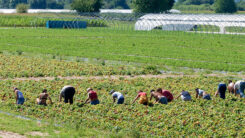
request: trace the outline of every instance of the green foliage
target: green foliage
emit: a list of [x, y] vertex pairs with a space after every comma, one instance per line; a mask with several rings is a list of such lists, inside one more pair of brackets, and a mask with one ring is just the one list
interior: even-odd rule
[[28, 11], [29, 5], [25, 4], [18, 4], [16, 8], [17, 13], [28, 13]]
[[[82, 76], [86, 75], [90, 76], [113, 75], [126, 75], [155, 74], [160, 74], [156, 66], [147, 66], [146, 68], [127, 66], [107, 66], [103, 60], [101, 64], [92, 64], [80, 62], [71, 62], [54, 60], [50, 60], [51, 58], [47, 60], [40, 58], [27, 58], [19, 56], [11, 56], [1, 55], [0, 53], [0, 60], [1, 64], [0, 69], [0, 78], [6, 78], [11, 77], [9, 78], [18, 77], [40, 77], [49, 76], [53, 77], [60, 76], [66, 77], [64, 76]], [[18, 55], [23, 55], [23, 51], [19, 50], [15, 52]], [[19, 71], [17, 72], [14, 70], [12, 69], [15, 69]]]
[[[68, 137], [105, 137], [109, 135], [114, 135], [112, 136], [116, 137], [120, 136], [117, 134], [113, 134], [113, 132], [108, 132], [97, 130], [92, 130], [79, 125], [75, 125], [80, 127], [76, 128], [75, 127], [70, 125], [71, 124], [63, 124], [62, 127], [55, 126], [54, 122], [53, 121], [49, 121], [42, 119], [41, 122], [36, 123], [38, 121], [34, 118], [30, 118], [31, 120], [22, 119], [19, 113], [16, 113], [12, 111], [8, 111], [6, 112], [11, 112], [10, 114], [6, 113], [0, 113], [0, 130], [5, 132], [13, 132], [21, 135], [20, 136], [16, 135], [14, 136], [16, 137], [34, 137], [32, 133], [37, 133], [46, 137], [59, 137], [63, 138]], [[128, 134], [124, 134], [124, 136], [126, 135]], [[129, 135], [130, 137], [130, 132]]]
[[[40, 16], [40, 15], [17, 15], [19, 14], [15, 15], [15, 14], [13, 15], [0, 15], [1, 20], [0, 21], [0, 26], [3, 27], [14, 27], [12, 26], [21, 27], [45, 27], [46, 25], [46, 21], [51, 20], [60, 20], [60, 18], [53, 17], [47, 18], [39, 18]], [[107, 23], [103, 20], [85, 19], [80, 19], [82, 20], [77, 19], [73, 19], [78, 16], [71, 16], [71, 18], [64, 19], [62, 20], [69, 21], [86, 21], [89, 28], [90, 27], [106, 27], [107, 25]]]
[[171, 9], [175, 1], [173, 0], [133, 0], [132, 3], [133, 1], [134, 12], [143, 13], [160, 13], [165, 12]]
[[[72, 80], [52, 80], [30, 81], [0, 81], [1, 92], [0, 95], [1, 98], [0, 109], [16, 112], [22, 115], [29, 116], [44, 120], [52, 120], [54, 123], [64, 125], [70, 125], [72, 129], [77, 127], [77, 131], [82, 131], [78, 128], [83, 127], [88, 128], [91, 130], [101, 130], [116, 134], [120, 134], [125, 137], [131, 132], [131, 137], [176, 137], [180, 136], [187, 137], [242, 137], [245, 135], [244, 128], [244, 118], [245, 108], [244, 100], [227, 93], [226, 94], [227, 99], [223, 100], [218, 97], [214, 97], [214, 94], [217, 89], [219, 82], [227, 80], [227, 78], [217, 77], [182, 77], [180, 78], [168, 78], [162, 79], [156, 78], [146, 79], [142, 78], [134, 79], [117, 80], [113, 79], [104, 79], [98, 80], [94, 79]], [[156, 104], [152, 107], [143, 106], [137, 103], [131, 104], [137, 93], [136, 91], [141, 89], [149, 94], [149, 90], [160, 88], [158, 87], [170, 90], [176, 98], [183, 89], [189, 91], [192, 96], [193, 100], [189, 102], [184, 102], [179, 99], [175, 99], [167, 105]], [[59, 103], [58, 100], [59, 92], [63, 86], [69, 84], [73, 86], [77, 89], [74, 99], [74, 105]], [[90, 105], [79, 106], [87, 97], [86, 88], [91, 87], [98, 93], [98, 97], [102, 104], [94, 106]], [[44, 106], [36, 105], [35, 100], [43, 88], [47, 88], [49, 94], [54, 102], [45, 107]], [[13, 86], [18, 87], [24, 94], [26, 101], [23, 106], [18, 106], [14, 105], [14, 94], [11, 89]], [[123, 93], [125, 97], [125, 104], [121, 105], [112, 104], [112, 97], [108, 93], [112, 88]], [[211, 94], [212, 100], [208, 101], [201, 99], [196, 99], [194, 90], [197, 87], [204, 89], [207, 93]]]
[[0, 8], [9, 8], [9, 5], [10, 1], [8, 0], [0, 0]]
[[26, 4], [31, 5], [29, 6], [33, 9], [47, 9], [45, 8], [52, 9], [63, 9], [65, 4], [65, 3], [71, 5], [70, 4], [71, 2], [66, 3], [68, 1], [66, 0], [56, 0], [58, 1], [54, 0], [28, 0], [30, 1], [24, 0], [0, 0], [0, 8], [17, 8], [15, 7], [19, 4]]
[[[167, 65], [165, 66], [184, 67], [227, 71], [236, 72], [245, 70], [244, 60], [245, 60], [243, 44], [245, 43], [245, 36], [241, 35], [235, 35], [203, 34], [198, 34], [183, 32], [175, 32], [155, 31], [148, 33], [138, 31], [118, 30], [114, 31], [102, 28], [90, 28], [82, 30], [47, 29], [40, 28], [33, 29], [24, 28], [26, 29], [8, 29], [6, 30], [2, 29], [0, 33], [0, 39], [1, 43], [0, 47], [0, 51], [16, 52], [18, 50], [29, 53], [38, 54], [51, 54], [57, 57], [64, 56], [83, 57], [93, 59], [95, 58], [100, 59], [121, 62], [131, 63], [150, 64], [159, 66]], [[213, 27], [205, 26], [201, 30], [208, 30], [212, 29], [217, 30]]]
[[9, 0], [9, 8], [17, 8], [15, 7], [19, 4], [27, 4], [27, 0]]
[[214, 4], [216, 14], [217, 13], [233, 13], [237, 12], [236, 2], [235, 4], [234, 0], [216, 0]]
[[129, 9], [130, 7], [130, 0], [104, 0], [104, 3], [103, 8], [106, 9], [116, 9], [114, 8], [119, 9]]
[[47, 9], [64, 9], [64, 3], [62, 2], [58, 2], [55, 0], [48, 0], [47, 3]]
[[205, 4], [212, 5], [214, 2], [214, 0], [180, 0], [175, 4], [180, 5], [200, 5]]
[[206, 4], [196, 5], [187, 5], [177, 4], [179, 5], [175, 5], [174, 8], [179, 10], [182, 11], [213, 11], [214, 9], [213, 5]]
[[245, 11], [245, 1], [239, 1], [241, 2], [237, 3], [237, 7], [239, 11]]
[[99, 11], [102, 6], [102, 0], [74, 0], [71, 5], [72, 9], [75, 10], [80, 13], [83, 12], [99, 12]]
[[29, 1], [30, 5], [30, 8], [33, 9], [46, 9], [47, 5], [46, 4], [46, 0], [31, 0]]

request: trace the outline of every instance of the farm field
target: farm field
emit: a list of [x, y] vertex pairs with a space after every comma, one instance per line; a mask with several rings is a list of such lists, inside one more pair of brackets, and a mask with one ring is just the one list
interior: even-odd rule
[[[159, 78], [147, 79], [140, 78], [134, 79], [124, 79], [122, 78], [118, 80], [110, 79], [96, 80], [98, 79], [70, 80], [61, 80], [19, 81], [5, 80], [0, 82], [1, 91], [0, 96], [1, 97], [0, 110], [19, 113], [19, 114], [39, 119], [44, 119], [57, 124], [68, 124], [72, 126], [71, 128], [93, 128], [99, 131], [109, 131], [115, 134], [146, 137], [151, 136], [199, 136], [208, 137], [212, 136], [221, 137], [243, 137], [245, 128], [244, 123], [244, 100], [227, 93], [227, 99], [223, 100], [214, 97], [214, 93], [219, 82], [225, 82], [231, 78], [203, 77], [183, 77], [181, 78], [173, 78], [157, 79]], [[171, 90], [176, 98], [181, 90], [187, 90], [192, 93], [193, 101], [189, 102], [183, 102], [178, 98], [166, 105], [155, 104], [153, 107], [147, 107], [136, 103], [131, 105], [133, 98], [137, 95], [137, 91], [141, 89], [149, 94], [149, 90], [158, 88], [159, 87]], [[75, 96], [75, 103], [72, 105], [58, 103], [58, 95], [61, 88], [66, 84], [71, 84], [76, 88], [77, 92]], [[86, 87], [92, 87], [97, 91], [101, 104], [94, 106], [88, 105], [80, 106], [80, 103], [86, 99]], [[47, 88], [55, 104], [46, 107], [36, 105], [35, 100], [43, 88]], [[27, 102], [22, 106], [18, 106], [14, 105], [14, 99], [11, 87], [19, 87], [24, 93]], [[111, 89], [120, 90], [125, 96], [125, 104], [121, 105], [116, 105], [112, 104], [112, 98], [108, 93]], [[213, 100], [209, 101], [205, 101], [202, 99], [196, 99], [194, 90], [197, 86], [211, 94]], [[232, 80], [238, 80], [234, 78]]]
[[28, 120], [20, 118], [15, 117], [12, 113], [11, 116], [1, 112], [0, 115], [0, 124], [1, 122], [0, 131], [0, 137], [16, 137], [20, 138], [31, 137], [55, 137], [59, 138], [72, 137], [91, 137], [95, 136], [104, 137], [109, 135], [110, 136], [120, 136], [118, 135], [109, 133], [109, 132], [98, 131], [94, 129], [81, 128], [77, 129], [72, 129], [69, 125], [61, 127], [58, 127], [53, 124], [46, 122], [42, 120], [44, 122], [38, 122], [35, 120]]
[[99, 64], [88, 63], [75, 61], [68, 61], [52, 59], [47, 58], [49, 59], [34, 57], [28, 57], [13, 55], [8, 55], [0, 54], [0, 79], [7, 78], [40, 77], [55, 77], [78, 76], [92, 76], [115, 75], [131, 75], [154, 74], [160, 74], [160, 71], [154, 66], [147, 66], [143, 67], [130, 65], [103, 65], [107, 63], [102, 62]]
[[[166, 137], [245, 137], [245, 127], [244, 110], [245, 100], [228, 93], [226, 100], [213, 96], [220, 82], [228, 83], [229, 79], [236, 81], [244, 77], [245, 61], [245, 36], [238, 35], [205, 34], [182, 32], [175, 32], [155, 30], [149, 32], [128, 30], [127, 26], [123, 29], [100, 27], [90, 27], [84, 30], [33, 28], [15, 28], [0, 28], [0, 129], [0, 137], [2, 132], [10, 132], [30, 137], [34, 137], [29, 132], [41, 132], [49, 137], [157, 137], [161, 136]], [[152, 107], [131, 103], [139, 90], [146, 91], [150, 97], [149, 90], [160, 88], [170, 90], [176, 98], [182, 90], [190, 91], [193, 100], [185, 103], [178, 98], [166, 105], [156, 104]], [[60, 103], [58, 98], [60, 91], [64, 85], [73, 85], [76, 90], [74, 105]], [[87, 87], [92, 87], [98, 94], [101, 104], [95, 106], [81, 104], [87, 97], [86, 91]], [[20, 25], [28, 26], [34, 15], [25, 15], [22, 21], [16, 17], [5, 17], [4, 22], [0, 18], [0, 27], [3, 22], [7, 27], [12, 26], [16, 19]], [[54, 103], [47, 106], [36, 105], [35, 100], [44, 88], [46, 88]], [[112, 88], [123, 93], [126, 102], [122, 105], [113, 104], [113, 100], [109, 92]], [[15, 105], [15, 96], [12, 87], [18, 87], [24, 94], [26, 101], [22, 106]], [[194, 90], [198, 87], [211, 94], [212, 100], [208, 101], [201, 99], [196, 99]], [[4, 114], [3, 112], [24, 116], [33, 120], [25, 120]], [[45, 20], [41, 20], [40, 26], [44, 26]], [[99, 25], [94, 20], [90, 25]], [[41, 120], [40, 124], [34, 120]], [[237, 28], [229, 28], [233, 30]]]
[[0, 32], [0, 51], [19, 52], [19, 53], [24, 52], [38, 54], [50, 54], [56, 56], [70, 56], [88, 58], [94, 58], [104, 60], [124, 61], [129, 62], [141, 63], [160, 66], [162, 65], [178, 67], [184, 67], [205, 69], [214, 70], [236, 72], [244, 71], [245, 67], [244, 63], [245, 59], [244, 52], [244, 42], [245, 40], [243, 35], [229, 35], [207, 34], [199, 34], [179, 32], [169, 32], [155, 31], [147, 33], [145, 32], [126, 31], [121, 30], [115, 31], [107, 29], [99, 29], [94, 28], [91, 30], [80, 30], [40, 29], [30, 29], [27, 28], [23, 29], [2, 29]]

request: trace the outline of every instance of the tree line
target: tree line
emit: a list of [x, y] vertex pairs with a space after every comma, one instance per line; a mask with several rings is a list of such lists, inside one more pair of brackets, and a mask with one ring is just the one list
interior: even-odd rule
[[[65, 9], [63, 8], [69, 9], [73, 1], [74, 0], [0, 0], [0, 8], [5, 9], [14, 9], [19, 4], [28, 4], [30, 9]], [[107, 9], [130, 9], [131, 7], [131, 0], [104, 0], [102, 3], [102, 8]], [[92, 2], [89, 0], [88, 1], [89, 2]], [[86, 1], [88, 0], [84, 0], [85, 1]]]
[[231, 0], [179, 0], [176, 3], [174, 8], [185, 11], [214, 11], [217, 13], [234, 13], [238, 11], [236, 10], [243, 10], [242, 8], [244, 4], [244, 10], [245, 8], [245, 2], [241, 0], [242, 1], [235, 0], [237, 1]]
[[236, 2], [233, 0], [179, 0], [175, 3], [175, 0], [0, 0], [0, 8], [15, 8], [19, 4], [25, 4], [29, 5], [29, 8], [34, 9], [72, 9], [78, 12], [99, 12], [99, 9], [103, 8], [104, 9], [132, 9], [136, 12], [145, 13], [162, 13], [167, 12], [175, 5], [174, 8], [182, 10], [189, 10], [193, 9], [202, 10], [213, 10], [217, 13], [233, 13], [238, 10], [245, 10], [245, 2], [241, 0]]

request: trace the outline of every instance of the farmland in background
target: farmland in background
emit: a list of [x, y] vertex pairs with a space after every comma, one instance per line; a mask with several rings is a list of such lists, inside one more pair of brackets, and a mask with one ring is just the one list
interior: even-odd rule
[[185, 67], [234, 72], [239, 72], [245, 69], [244, 45], [243, 47], [245, 35], [231, 35], [209, 34], [189, 33], [185, 32], [157, 31], [148, 32], [120, 30], [112, 30], [100, 28], [89, 28], [84, 30], [60, 29], [48, 29], [42, 28], [34, 29], [30, 28], [18, 29], [9, 29], [1, 29], [0, 34], [2, 36], [0, 39], [0, 51], [19, 52], [24, 52], [38, 54], [50, 54], [56, 56], [70, 56], [86, 58], [93, 58], [105, 60], [123, 61], [128, 62], [142, 63], [154, 65], [163, 65], [179, 67]]
[[[43, 17], [36, 18], [37, 14], [29, 15], [17, 15], [1, 15], [0, 22], [0, 110], [28, 117], [34, 120], [43, 120], [44, 123], [38, 124], [28, 121], [17, 119], [15, 127], [11, 128], [14, 118], [0, 114], [5, 120], [0, 120], [0, 124], [7, 124], [4, 130], [18, 133], [29, 136], [28, 131], [41, 131], [51, 136], [58, 136], [91, 137], [155, 137], [159, 136], [172, 137], [182, 136], [201, 137], [245, 137], [244, 108], [244, 99], [227, 93], [227, 99], [223, 100], [213, 96], [220, 82], [226, 82], [230, 79], [236, 81], [243, 77], [245, 66], [244, 46], [245, 42], [245, 35], [229, 35], [210, 33], [197, 33], [205, 28], [209, 30], [220, 31], [215, 26], [198, 26], [196, 32], [164, 31], [156, 29], [152, 31], [133, 31], [133, 23], [129, 21], [101, 21], [90, 19], [91, 25], [86, 29], [48, 29], [44, 28], [47, 19]], [[178, 98], [167, 105], [156, 104], [152, 107], [131, 103], [140, 89], [150, 94], [149, 90], [160, 88], [171, 90], [176, 98], [183, 89], [191, 93], [193, 100], [189, 102], [183, 102]], [[75, 103], [71, 105], [59, 103], [58, 98], [60, 90], [65, 85], [72, 85], [76, 88]], [[96, 106], [80, 105], [87, 98], [86, 88], [93, 87], [98, 93], [101, 104]], [[45, 87], [55, 103], [46, 107], [36, 105], [35, 101], [39, 94]], [[108, 94], [111, 89], [122, 92], [125, 97], [125, 104], [121, 105], [112, 104], [112, 97]], [[23, 106], [16, 106], [12, 87], [18, 87], [24, 94], [26, 101]], [[194, 90], [198, 87], [211, 94], [212, 100], [208, 101], [201, 99], [196, 99]], [[167, 74], [189, 74], [183, 77], [160, 77]], [[35, 130], [21, 127], [21, 121], [25, 121], [24, 126], [38, 127]], [[30, 23], [36, 19], [40, 19], [40, 26], [34, 26]], [[51, 14], [49, 19], [57, 19], [57, 15]], [[238, 29], [230, 26], [229, 31]], [[66, 15], [66, 20], [70, 16], [73, 20], [73, 15]], [[222, 77], [222, 72], [230, 72]], [[139, 75], [149, 75], [147, 78]], [[243, 32], [244, 28], [239, 28]], [[217, 73], [212, 77], [212, 73]], [[64, 79], [61, 77], [69, 77]]]

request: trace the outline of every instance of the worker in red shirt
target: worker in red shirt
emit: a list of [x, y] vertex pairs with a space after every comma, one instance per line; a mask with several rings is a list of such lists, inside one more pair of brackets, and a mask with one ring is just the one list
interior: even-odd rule
[[90, 100], [91, 105], [96, 105], [100, 103], [98, 99], [97, 93], [95, 91], [94, 92], [92, 88], [88, 88], [87, 90], [88, 94], [88, 98], [86, 99], [85, 104], [89, 102]]
[[139, 99], [140, 99], [139, 102], [139, 104], [148, 105], [148, 100], [147, 93], [146, 93], [141, 90], [138, 92], [138, 94], [134, 100], [133, 101], [134, 104], [136, 100]]
[[159, 89], [158, 87], [157, 92], [162, 93], [162, 95], [166, 97], [169, 103], [170, 102], [174, 99], [173, 96], [173, 95], [170, 91], [166, 90], [162, 90], [160, 87]]

